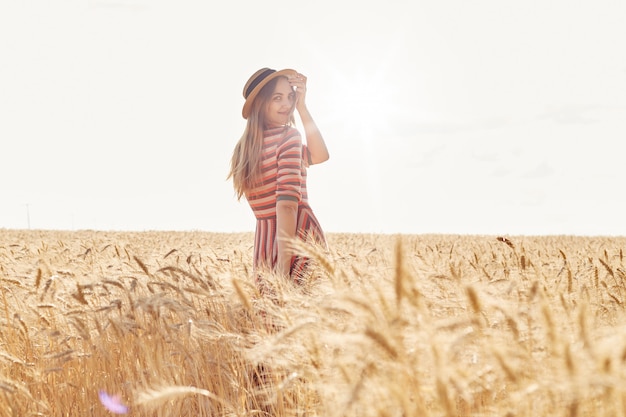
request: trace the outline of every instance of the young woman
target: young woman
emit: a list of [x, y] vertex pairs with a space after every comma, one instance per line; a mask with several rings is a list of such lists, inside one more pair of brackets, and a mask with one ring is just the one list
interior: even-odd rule
[[[326, 245], [324, 234], [308, 202], [306, 179], [308, 166], [326, 161], [330, 157], [324, 140], [306, 106], [306, 77], [294, 70], [288, 69], [277, 71], [267, 68], [262, 68], [251, 76], [245, 85], [243, 92], [245, 102], [241, 113], [247, 122], [243, 135], [234, 149], [229, 176], [232, 180], [238, 200], [244, 195], [257, 219], [254, 246], [254, 267], [256, 279], [264, 271], [274, 272], [289, 277], [296, 282], [300, 283], [309, 261], [305, 257], [295, 256], [290, 249], [290, 240], [296, 237], [306, 241], [310, 239], [318, 244]], [[294, 109], [299, 113], [306, 140], [304, 145], [300, 132], [294, 128]]]

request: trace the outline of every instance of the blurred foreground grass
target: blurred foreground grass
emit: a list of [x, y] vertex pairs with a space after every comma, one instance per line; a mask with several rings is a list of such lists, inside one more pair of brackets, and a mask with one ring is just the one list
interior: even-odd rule
[[311, 282], [301, 288], [270, 276], [275, 295], [271, 298], [260, 296], [251, 280], [252, 234], [220, 234], [197, 232], [78, 232], [0, 230], [0, 284], [3, 305], [0, 314], [0, 416], [103, 416], [111, 414], [97, 398], [101, 389], [129, 406], [129, 415], [162, 416], [539, 416], [626, 416], [626, 339], [624, 310], [626, 269], [623, 256], [626, 238], [553, 236], [496, 236], [328, 234], [330, 252], [324, 254]]

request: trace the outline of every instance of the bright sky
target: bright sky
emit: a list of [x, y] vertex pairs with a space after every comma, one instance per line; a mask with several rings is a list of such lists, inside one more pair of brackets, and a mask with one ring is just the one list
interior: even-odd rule
[[230, 183], [225, 180], [232, 150], [243, 130], [241, 90], [248, 77], [260, 67], [294, 68], [308, 76], [308, 103], [332, 153], [329, 162], [309, 169], [310, 203], [327, 232], [397, 233], [626, 235], [626, 202], [623, 145], [626, 134], [626, 2], [617, 0], [579, 0], [299, 1], [212, 2], [204, 0], [7, 0], [0, 3], [0, 228], [245, 231], [254, 231], [254, 218], [245, 201], [237, 202]]

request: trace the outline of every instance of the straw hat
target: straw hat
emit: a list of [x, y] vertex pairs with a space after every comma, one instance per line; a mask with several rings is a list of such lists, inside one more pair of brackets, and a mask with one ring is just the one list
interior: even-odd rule
[[247, 119], [249, 115], [252, 103], [260, 91], [268, 82], [277, 77], [282, 76], [288, 76], [296, 74], [296, 71], [292, 69], [285, 69], [278, 71], [268, 68], [262, 68], [253, 74], [246, 83], [243, 90], [243, 96], [246, 100], [242, 110], [242, 115], [244, 119]]

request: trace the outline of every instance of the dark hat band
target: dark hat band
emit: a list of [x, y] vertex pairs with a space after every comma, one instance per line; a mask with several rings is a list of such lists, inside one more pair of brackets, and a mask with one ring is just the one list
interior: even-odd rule
[[257, 86], [266, 78], [270, 75], [276, 72], [277, 71], [272, 69], [268, 69], [263, 72], [257, 77], [251, 83], [248, 87], [245, 92], [245, 96], [243, 96], [247, 99], [250, 94], [254, 89]]

